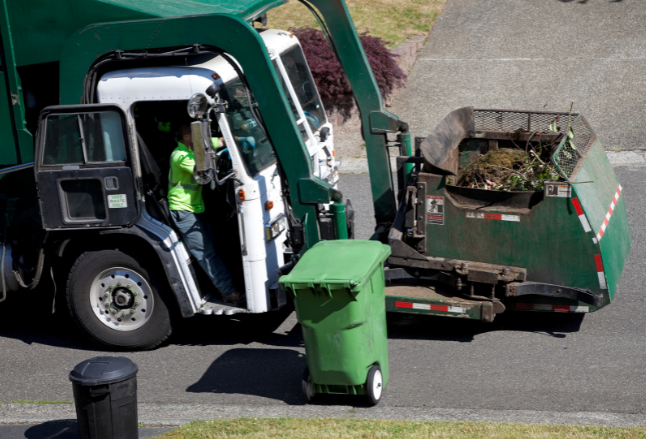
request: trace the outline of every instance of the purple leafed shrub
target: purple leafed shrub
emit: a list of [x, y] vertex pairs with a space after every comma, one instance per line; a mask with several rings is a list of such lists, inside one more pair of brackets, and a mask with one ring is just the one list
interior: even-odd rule
[[[328, 112], [338, 112], [346, 119], [350, 116], [355, 103], [350, 85], [340, 63], [322, 31], [307, 26], [303, 27], [290, 29], [299, 40], [303, 50], [322, 100]], [[406, 75], [396, 62], [397, 55], [390, 52], [385, 46], [387, 42], [380, 38], [371, 36], [366, 31], [359, 36], [381, 93], [384, 97], [388, 97], [395, 89], [404, 86]]]

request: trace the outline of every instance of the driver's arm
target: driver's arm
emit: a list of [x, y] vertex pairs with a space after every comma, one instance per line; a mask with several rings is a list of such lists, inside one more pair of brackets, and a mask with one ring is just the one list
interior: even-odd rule
[[227, 147], [223, 137], [212, 137], [211, 141], [213, 147], [216, 152]]

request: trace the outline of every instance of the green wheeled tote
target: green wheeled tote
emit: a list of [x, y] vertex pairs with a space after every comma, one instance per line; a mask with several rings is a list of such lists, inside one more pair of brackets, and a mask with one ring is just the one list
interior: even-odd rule
[[306, 253], [291, 272], [280, 279], [281, 287], [292, 294], [294, 298], [297, 318], [302, 327], [306, 351], [307, 365], [303, 378], [303, 392], [308, 401], [317, 393], [367, 395], [370, 405], [378, 404], [389, 376], [388, 364], [385, 298], [384, 262], [390, 254], [390, 247], [375, 241], [351, 240], [320, 241]]

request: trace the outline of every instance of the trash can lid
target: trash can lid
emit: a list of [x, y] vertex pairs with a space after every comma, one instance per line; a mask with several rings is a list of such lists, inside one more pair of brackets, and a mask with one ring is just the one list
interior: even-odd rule
[[75, 366], [69, 375], [69, 379], [74, 383], [84, 386], [91, 386], [107, 384], [123, 381], [128, 379], [136, 375], [138, 371], [138, 366], [128, 358], [122, 357], [112, 357], [105, 356], [101, 357], [95, 357], [84, 361]]
[[319, 242], [306, 252], [289, 274], [280, 278], [280, 283], [283, 288], [306, 284], [334, 287], [348, 288], [354, 291], [361, 289], [362, 285], [370, 279], [375, 270], [381, 266], [391, 253], [390, 247], [377, 241], [361, 240], [331, 240]]

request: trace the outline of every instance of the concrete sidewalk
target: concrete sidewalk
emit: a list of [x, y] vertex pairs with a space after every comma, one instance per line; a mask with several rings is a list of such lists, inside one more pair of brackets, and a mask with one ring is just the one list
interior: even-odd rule
[[[563, 0], [449, 0], [409, 75], [406, 87], [388, 109], [410, 125], [413, 136], [427, 136], [448, 112], [464, 106], [479, 108], [568, 111], [573, 101], [575, 110], [585, 116], [607, 151], [612, 166], [646, 167], [646, 25], [646, 9], [642, 0], [611, 1], [607, 0], [573, 1]], [[366, 158], [343, 157], [339, 172], [346, 174], [368, 173]]]
[[[138, 405], [139, 421], [147, 427], [168, 427], [179, 426], [195, 420], [225, 419], [247, 417], [267, 418], [286, 417], [309, 418], [345, 418], [424, 421], [508, 422], [517, 423], [627, 427], [646, 427], [646, 415], [640, 414], [598, 412], [576, 412], [519, 410], [455, 409], [448, 409], [428, 407], [397, 407], [389, 406], [365, 407], [361, 401], [345, 397], [343, 406], [338, 399], [331, 398], [307, 405], [234, 405], [212, 404], [149, 404], [143, 403]], [[75, 426], [75, 414], [73, 405], [8, 404], [0, 406], [0, 439], [5, 439], [2, 433], [17, 424], [60, 423]], [[355, 405], [344, 405], [351, 401], [359, 404]]]
[[[399, 95], [390, 110], [411, 125], [413, 136], [426, 136], [447, 113], [463, 106], [482, 108], [567, 111], [573, 101], [575, 110], [585, 116], [607, 150], [646, 150], [646, 74], [646, 8], [641, 0], [610, 1], [606, 0], [573, 1], [569, 0], [449, 0], [409, 76], [406, 90]], [[641, 153], [641, 162], [646, 163]]]

